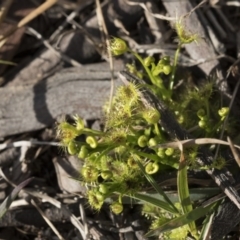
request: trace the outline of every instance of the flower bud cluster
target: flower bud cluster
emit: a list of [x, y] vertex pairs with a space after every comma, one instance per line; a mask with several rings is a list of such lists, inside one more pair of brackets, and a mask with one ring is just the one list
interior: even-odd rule
[[[90, 205], [98, 211], [103, 204], [105, 199], [111, 197], [116, 193], [120, 195], [137, 191], [144, 185], [144, 177], [138, 164], [142, 164], [145, 168], [146, 173], [151, 174], [156, 174], [160, 169], [162, 158], [155, 155], [157, 150], [151, 150], [147, 157], [137, 154], [147, 147], [155, 146], [159, 143], [164, 141], [165, 137], [163, 132], [159, 129], [160, 114], [156, 109], [145, 106], [141, 99], [140, 86], [130, 82], [129, 84], [118, 88], [110, 106], [105, 105], [105, 131], [98, 131], [87, 128], [81, 118], [77, 116], [74, 117], [75, 124], [71, 124], [64, 121], [58, 125], [58, 135], [69, 154], [77, 156], [85, 162], [80, 172], [80, 178], [83, 182], [91, 185], [87, 195]], [[114, 201], [110, 206], [111, 210], [117, 214], [121, 212], [123, 208], [120, 197], [118, 201]], [[174, 153], [169, 148], [166, 152], [166, 158], [169, 158]], [[80, 136], [84, 137], [85, 141], [80, 141]], [[111, 111], [107, 111], [110, 107]]]

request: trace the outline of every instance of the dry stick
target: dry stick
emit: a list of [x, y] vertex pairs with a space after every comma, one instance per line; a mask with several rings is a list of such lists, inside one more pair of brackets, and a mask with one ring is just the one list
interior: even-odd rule
[[13, 1], [14, 0], [7, 0], [3, 1], [3, 2], [0, 8], [0, 27], [2, 23], [5, 18], [6, 15]]
[[[87, 234], [85, 234], [83, 225], [79, 221], [75, 215], [70, 212], [61, 202], [47, 195], [45, 195], [36, 191], [24, 189], [20, 190], [34, 197], [42, 199], [42, 201], [45, 201], [50, 203], [56, 207], [62, 210], [69, 218], [72, 224], [78, 229], [80, 233], [83, 237], [83, 239], [85, 239], [84, 236]], [[8, 183], [13, 187], [16, 187], [16, 183], [15, 185], [11, 180], [8, 179], [2, 170], [1, 166], [0, 169], [0, 176]]]
[[190, 139], [174, 142], [170, 142], [157, 145], [151, 148], [178, 148], [180, 142], [184, 147], [191, 147], [197, 145], [215, 144], [226, 145], [231, 147], [231, 145], [235, 148], [236, 148], [240, 149], [240, 146], [236, 145], [234, 145], [228, 141], [229, 142], [213, 138], [200, 138], [196, 139]]
[[113, 97], [114, 87], [114, 71], [113, 60], [110, 45], [110, 41], [108, 37], [108, 32], [104, 19], [101, 7], [100, 2], [99, 0], [96, 0], [96, 2], [97, 10], [96, 8], [97, 15], [99, 19], [99, 24], [100, 22], [104, 33], [106, 37], [106, 41], [108, 53], [109, 59], [109, 63], [111, 74], [111, 82], [110, 95], [109, 106], [108, 114], [112, 113], [111, 112], [112, 101]]
[[90, 235], [88, 226], [86, 216], [84, 207], [82, 203], [81, 202], [79, 206], [80, 214], [84, 227], [85, 237], [85, 239], [90, 239], [90, 238], [89, 234]]
[[233, 155], [235, 160], [236, 160], [237, 163], [240, 168], [240, 157], [238, 153], [235, 148], [237, 147], [233, 144], [233, 143], [231, 139], [228, 137], [227, 138], [228, 142]]
[[69, 57], [63, 53], [62, 53], [59, 51], [58, 51], [50, 45], [49, 41], [45, 40], [40, 33], [39, 33], [34, 29], [30, 27], [28, 27], [28, 31], [38, 39], [41, 40], [45, 47], [51, 51], [57, 56], [61, 59], [62, 59], [66, 62], [73, 66], [74, 67], [78, 67], [82, 66], [82, 65], [73, 59]]
[[[155, 14], [149, 11], [149, 10], [146, 5], [146, 4], [138, 2], [133, 2], [126, 0], [124, 0], [127, 4], [131, 5], [135, 6], [133, 5], [138, 5], [140, 6], [146, 11], [154, 17], [162, 20], [171, 21], [176, 21], [177, 19], [172, 17], [168, 17], [160, 14]], [[208, 0], [204, 0], [201, 2], [188, 13], [183, 16], [183, 18], [184, 18], [191, 15], [194, 11], [201, 7], [201, 6], [207, 2], [208, 2]]]
[[5, 35], [0, 37], [0, 41], [7, 38], [10, 35], [17, 29], [24, 26], [29, 22], [48, 9], [58, 1], [56, 0], [47, 0], [46, 2], [41, 5], [36, 9], [34, 10], [25, 17], [15, 26], [10, 29], [9, 30]]
[[36, 203], [33, 198], [32, 200], [31, 198], [31, 203], [38, 211], [42, 217], [53, 231], [57, 236], [60, 240], [64, 240], [63, 236], [60, 233], [57, 229], [47, 217], [45, 214]]
[[[188, 133], [184, 130], [181, 127], [175, 119], [171, 112], [167, 108], [162, 101], [157, 98], [153, 93], [143, 86], [140, 90], [142, 96], [142, 100], [145, 105], [154, 108], [158, 110], [161, 116], [159, 123], [165, 130], [171, 138], [180, 140], [189, 139], [190, 137]], [[222, 188], [224, 192], [240, 210], [240, 198], [236, 190], [232, 185], [234, 183], [234, 179], [232, 178], [230, 173], [225, 169], [217, 170], [219, 169], [207, 169], [206, 171], [214, 180], [217, 185]], [[203, 148], [199, 148], [199, 153], [197, 158], [197, 162], [202, 166], [211, 165], [213, 160], [213, 154], [206, 149], [202, 147]], [[135, 76], [125, 71], [121, 71], [120, 76], [125, 83], [129, 82], [133, 82], [139, 84], [146, 84], [143, 80], [138, 78]]]
[[140, 6], [146, 11], [154, 17], [162, 20], [172, 21], [176, 21], [176, 18], [170, 17], [165, 16], [160, 14], [155, 14], [149, 11], [147, 7], [144, 3], [137, 2], [133, 2], [126, 0], [124, 0], [127, 4], [132, 6], [136, 5]]

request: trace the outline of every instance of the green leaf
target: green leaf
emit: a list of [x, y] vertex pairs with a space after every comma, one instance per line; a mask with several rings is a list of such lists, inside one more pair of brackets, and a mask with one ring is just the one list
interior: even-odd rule
[[10, 65], [14, 65], [14, 66], [18, 64], [8, 61], [2, 60], [0, 60], [0, 64]]
[[172, 212], [173, 210], [175, 214], [179, 212], [172, 202], [168, 197], [164, 191], [160, 188], [156, 182], [150, 175], [146, 173], [144, 168], [140, 161], [137, 159], [136, 159], [139, 166], [139, 167], [146, 178], [156, 191], [158, 193], [163, 196], [164, 199], [169, 206], [171, 206]]
[[[180, 161], [177, 179], [177, 185], [178, 189], [179, 201], [180, 203], [184, 214], [186, 214], [192, 211], [193, 209], [193, 208], [190, 197], [188, 185], [187, 172], [187, 165], [184, 159], [181, 160], [183, 161]], [[192, 235], [194, 236], [198, 236], [197, 231], [196, 225], [194, 221], [193, 221], [189, 223], [189, 227]]]
[[217, 204], [218, 203], [213, 203], [205, 207], [199, 207], [188, 213], [176, 218], [169, 221], [170, 222], [165, 223], [161, 226], [156, 229], [149, 231], [146, 235], [146, 237], [149, 237], [158, 235], [165, 232], [170, 231], [174, 229], [182, 226], [191, 222], [195, 221], [200, 218], [206, 215], [209, 211], [214, 210], [214, 209]]
[[207, 216], [204, 221], [203, 228], [202, 226], [201, 232], [199, 238], [199, 240], [205, 240], [209, 239], [209, 233], [211, 229], [212, 222], [214, 215], [215, 214], [210, 214], [212, 215]]
[[[171, 207], [173, 206], [169, 204], [156, 198], [150, 196], [146, 194], [136, 193], [132, 195], [131, 194], [131, 198], [134, 198], [149, 204], [151, 204], [155, 206], [165, 210], [166, 211], [171, 213], [176, 214], [176, 210]], [[179, 214], [178, 211], [177, 213]]]
[[4, 200], [0, 206], [0, 219], [2, 218], [9, 208], [11, 204], [14, 200], [18, 194], [20, 190], [30, 183], [33, 179], [33, 178], [34, 177], [30, 178], [24, 181], [13, 189], [12, 193]]

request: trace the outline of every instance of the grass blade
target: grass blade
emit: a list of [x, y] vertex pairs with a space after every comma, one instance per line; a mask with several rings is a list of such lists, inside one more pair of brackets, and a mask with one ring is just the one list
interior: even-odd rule
[[172, 205], [170, 205], [164, 201], [162, 201], [158, 199], [145, 194], [140, 193], [136, 193], [132, 195], [131, 194], [131, 198], [134, 198], [146, 203], [151, 204], [155, 206], [165, 210], [166, 211], [171, 213], [176, 214], [176, 210], [172, 208]]
[[146, 173], [144, 168], [140, 161], [137, 161], [138, 164], [142, 172], [146, 178], [152, 186], [156, 191], [158, 193], [163, 196], [164, 199], [169, 206], [171, 206], [171, 207], [174, 211], [174, 213], [179, 213], [178, 209], [177, 209], [169, 198], [164, 191], [160, 188], [156, 182], [150, 175]]
[[213, 203], [205, 207], [199, 207], [190, 212], [179, 217], [173, 219], [159, 227], [153, 230], [149, 231], [146, 235], [146, 237], [149, 237], [158, 235], [165, 232], [170, 231], [174, 229], [182, 226], [198, 219], [204, 216], [210, 211], [214, 210], [214, 209], [217, 204], [218, 203]]
[[[185, 159], [184, 161], [184, 157], [183, 153], [181, 153], [181, 157], [179, 167], [177, 179], [177, 183], [179, 200], [180, 203], [184, 214], [186, 214], [192, 211], [193, 209], [193, 208], [190, 197], [188, 185], [187, 170], [187, 165]], [[197, 230], [196, 225], [194, 221], [193, 221], [189, 223], [189, 227], [192, 235], [195, 236], [197, 236]]]
[[33, 178], [34, 177], [30, 178], [24, 181], [14, 188], [10, 195], [4, 200], [0, 206], [0, 219], [2, 218], [9, 208], [11, 204], [14, 200], [18, 194], [20, 190], [30, 183], [33, 179]]

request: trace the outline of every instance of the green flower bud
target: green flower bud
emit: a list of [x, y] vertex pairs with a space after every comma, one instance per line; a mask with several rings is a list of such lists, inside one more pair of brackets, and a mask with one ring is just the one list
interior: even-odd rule
[[165, 158], [166, 157], [165, 150], [164, 148], [159, 148], [157, 152], [157, 155], [161, 158]]
[[90, 145], [91, 148], [96, 148], [98, 145], [98, 143], [95, 137], [91, 136], [89, 136], [86, 138], [86, 142]]
[[157, 145], [158, 143], [156, 139], [154, 138], [150, 138], [152, 139], [149, 139], [148, 143], [149, 147], [153, 147]]
[[206, 128], [207, 126], [207, 121], [205, 120], [200, 120], [198, 123], [199, 127], [202, 128]]
[[118, 202], [115, 202], [110, 205], [110, 209], [111, 209], [113, 213], [118, 214], [120, 214], [123, 210], [123, 205], [122, 204]]
[[115, 36], [110, 42], [110, 49], [114, 57], [115, 56], [122, 55], [124, 53], [128, 51], [128, 49], [127, 45], [125, 41], [119, 38], [115, 38]]
[[168, 156], [172, 156], [174, 152], [174, 149], [172, 148], [168, 148], [165, 150], [165, 154]]
[[145, 166], [145, 170], [147, 174], [151, 174], [150, 175], [155, 173], [159, 170], [159, 166], [158, 163], [154, 162], [154, 163], [149, 162], [151, 163], [149, 163]]
[[220, 117], [226, 117], [227, 116], [229, 112], [229, 108], [227, 107], [222, 107], [222, 108], [218, 110], [218, 113]]
[[146, 57], [143, 61], [145, 66], [148, 67], [153, 63], [154, 63], [155, 59], [153, 58], [155, 57], [150, 56]]
[[88, 154], [88, 150], [86, 145], [82, 145], [84, 146], [81, 146], [81, 148], [79, 152], [78, 157], [82, 159], [86, 158]]
[[169, 65], [165, 65], [167, 66], [163, 66], [163, 72], [165, 75], [169, 75], [171, 72], [172, 71], [172, 67]]
[[138, 145], [141, 147], [146, 147], [148, 142], [148, 138], [144, 135], [141, 135], [138, 139]]
[[75, 155], [79, 150], [78, 144], [76, 142], [72, 141], [71, 140], [68, 144], [68, 145], [67, 149], [69, 154], [71, 155]]

